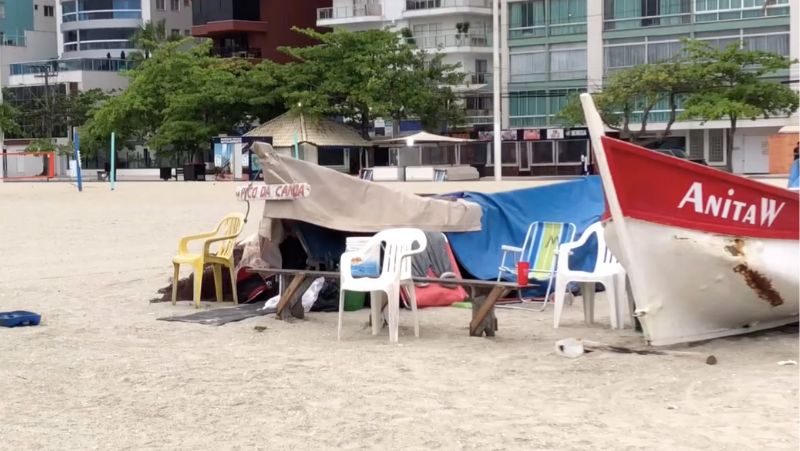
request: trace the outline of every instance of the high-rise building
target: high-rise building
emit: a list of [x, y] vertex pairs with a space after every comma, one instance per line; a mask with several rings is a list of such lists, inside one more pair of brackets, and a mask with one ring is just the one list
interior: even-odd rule
[[[623, 68], [666, 60], [681, 50], [681, 38], [691, 37], [719, 45], [737, 42], [748, 48], [769, 51], [796, 58], [800, 58], [800, 7], [797, 0], [499, 0], [501, 4], [502, 125], [504, 129], [531, 129], [539, 139], [503, 143], [503, 173], [515, 174], [553, 173], [552, 167], [578, 167], [581, 155], [588, 153], [588, 142], [577, 129], [575, 134], [557, 132], [562, 126], [555, 117], [570, 93], [601, 90], [607, 75]], [[318, 9], [317, 25], [355, 30], [389, 27], [399, 31], [418, 46], [445, 52], [447, 61], [461, 63], [468, 76], [467, 81], [475, 83], [461, 89], [466, 102], [468, 123], [475, 129], [490, 129], [492, 117], [491, 70], [491, 0], [332, 0], [331, 7]], [[664, 145], [685, 150], [689, 156], [738, 173], [768, 172], [767, 137], [786, 125], [798, 123], [796, 115], [791, 118], [780, 118], [740, 121], [731, 161], [727, 161], [725, 146], [727, 121], [682, 121], [673, 125], [671, 136]], [[648, 130], [664, 129], [668, 116], [665, 105], [651, 115]], [[797, 84], [800, 73], [796, 64], [791, 72], [775, 74], [776, 79]], [[541, 129], [555, 129], [553, 133], [543, 134]]]
[[467, 109], [466, 119], [468, 124], [492, 124], [491, 78], [492, 56], [492, 5], [490, 0], [333, 0], [332, 6], [317, 9], [317, 26], [342, 27], [352, 31], [379, 28], [391, 28], [402, 33], [406, 40], [422, 50], [443, 52], [445, 63], [458, 64], [466, 74], [465, 85], [453, 87], [464, 96]]
[[57, 55], [43, 56], [28, 53], [23, 61], [10, 66], [8, 85], [14, 87], [43, 85], [46, 81], [55, 84], [66, 83], [69, 89], [87, 90], [97, 88], [105, 90], [124, 89], [128, 79], [118, 73], [130, 67], [130, 54], [136, 51], [132, 38], [135, 32], [149, 22], [156, 23], [163, 21], [168, 34], [185, 36], [190, 34], [191, 22], [191, 0], [59, 0], [52, 6], [35, 5], [40, 9], [49, 8], [49, 16], [55, 16], [50, 38], [57, 51]]
[[10, 64], [34, 60], [55, 58], [57, 54], [56, 33], [55, 0], [0, 0], [0, 85], [5, 86], [8, 82]]
[[307, 28], [314, 27], [314, 13], [316, 8], [325, 4], [327, 0], [301, 0], [288, 3], [274, 0], [194, 0], [192, 35], [212, 39], [214, 53], [223, 57], [265, 58], [278, 62], [287, 62], [290, 58], [277, 49], [282, 46], [294, 46], [310, 44], [310, 40], [291, 30], [292, 27]]

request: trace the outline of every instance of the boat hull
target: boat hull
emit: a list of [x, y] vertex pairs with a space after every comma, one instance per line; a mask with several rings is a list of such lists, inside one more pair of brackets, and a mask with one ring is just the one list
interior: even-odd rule
[[[628, 218], [626, 222], [627, 232], [631, 241], [640, 245], [635, 246], [636, 276], [640, 283], [635, 297], [636, 313], [642, 324], [646, 342], [658, 346], [716, 338], [780, 326], [798, 321], [800, 258], [797, 240], [787, 239], [749, 238], [711, 233]], [[632, 264], [625, 260], [617, 230], [609, 220], [605, 229], [608, 246], [626, 268]]]

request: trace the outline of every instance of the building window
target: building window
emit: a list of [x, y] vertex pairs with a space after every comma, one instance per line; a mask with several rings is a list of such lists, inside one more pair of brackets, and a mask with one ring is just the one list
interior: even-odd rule
[[183, 6], [186, 8], [191, 7], [191, 0], [183, 0]]
[[511, 92], [509, 97], [510, 113], [510, 123], [511, 127], [544, 127], [550, 125], [557, 125], [558, 121], [553, 116], [557, 114], [565, 105], [570, 95], [574, 93], [584, 92], [584, 89], [556, 89], [547, 91], [543, 90]]
[[555, 35], [579, 34], [586, 32], [586, 0], [550, 0], [549, 21], [549, 35]]
[[318, 148], [317, 153], [318, 165], [323, 166], [346, 170], [349, 168], [349, 149], [343, 148], [335, 148], [328, 147], [324, 148]]
[[692, 0], [604, 0], [604, 30], [619, 30], [653, 26], [674, 25], [687, 24], [691, 23]]
[[561, 141], [557, 141], [558, 148], [557, 157], [559, 165], [570, 164], [577, 164], [581, 163], [581, 157], [588, 154], [588, 140], [563, 140]]
[[54, 6], [44, 5], [43, 10], [44, 16], [47, 17], [53, 17], [54, 15]]
[[178, 11], [180, 7], [180, 0], [171, 0], [170, 3], [170, 9], [173, 11]]
[[165, 11], [166, 9], [165, 4], [165, 0], [156, 0], [156, 9], [160, 11]]
[[189, 29], [184, 29], [184, 36], [191, 36], [191, 30]]
[[535, 141], [532, 143], [531, 156], [531, 165], [551, 165], [555, 164], [553, 141]]
[[510, 54], [510, 79], [511, 83], [520, 82], [546, 81], [547, 77], [547, 54], [543, 46], [541, 47], [531, 48], [532, 51], [521, 53]]
[[509, 31], [510, 38], [537, 37], [546, 35], [546, 17], [545, 0], [530, 0], [525, 2], [517, 2], [509, 4], [510, 11], [509, 14], [510, 18]]
[[586, 78], [587, 74], [587, 57], [586, 48], [575, 48], [575, 44], [563, 44], [559, 45], [552, 45], [550, 49], [550, 80], [561, 80]]

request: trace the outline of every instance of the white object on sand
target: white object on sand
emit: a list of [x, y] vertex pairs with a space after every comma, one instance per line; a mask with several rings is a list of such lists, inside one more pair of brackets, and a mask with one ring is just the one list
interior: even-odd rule
[[584, 349], [583, 345], [580, 341], [573, 338], [567, 338], [556, 341], [555, 348], [556, 353], [562, 356], [570, 358], [576, 358], [584, 354]]

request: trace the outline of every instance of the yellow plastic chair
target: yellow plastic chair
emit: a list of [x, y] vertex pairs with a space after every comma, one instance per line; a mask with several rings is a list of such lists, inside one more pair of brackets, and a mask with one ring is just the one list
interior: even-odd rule
[[[179, 278], [179, 269], [181, 264], [187, 264], [192, 265], [194, 273], [193, 299], [196, 308], [200, 308], [201, 291], [204, 265], [211, 264], [213, 268], [217, 302], [222, 301], [222, 266], [229, 268], [232, 287], [234, 304], [238, 304], [238, 299], [236, 291], [236, 277], [234, 273], [234, 261], [233, 256], [234, 240], [242, 231], [244, 224], [244, 214], [234, 213], [226, 216], [221, 220], [214, 231], [182, 237], [179, 243], [178, 255], [173, 258], [174, 274], [172, 293], [172, 302], [174, 306], [177, 299], [177, 286]], [[193, 253], [188, 250], [189, 241], [203, 241], [203, 253]], [[212, 250], [212, 244], [216, 249]]]

